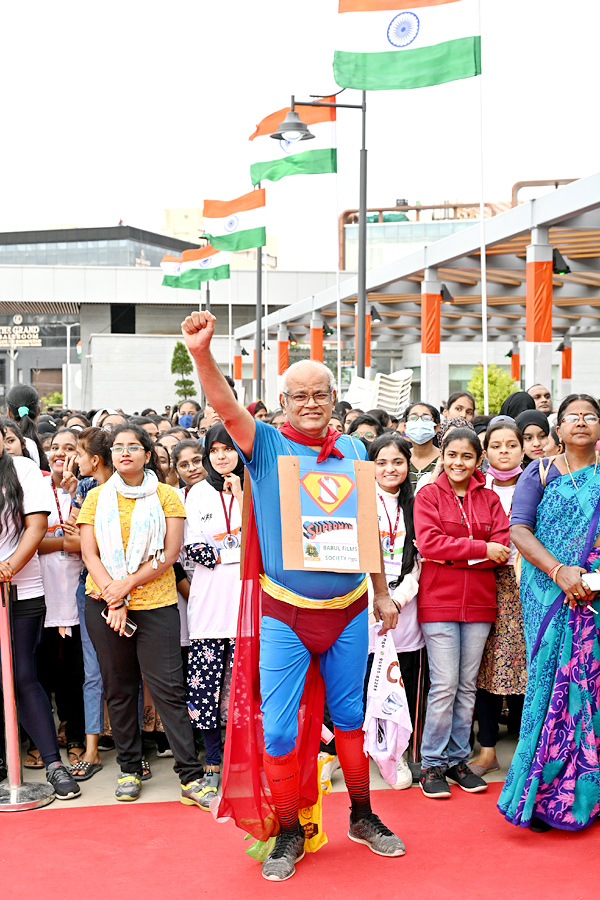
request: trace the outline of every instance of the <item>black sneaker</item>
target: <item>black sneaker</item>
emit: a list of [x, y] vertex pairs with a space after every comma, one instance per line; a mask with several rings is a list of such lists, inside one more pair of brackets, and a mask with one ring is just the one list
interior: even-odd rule
[[396, 857], [405, 855], [405, 847], [402, 841], [389, 829], [383, 824], [377, 815], [371, 813], [354, 822], [350, 819], [348, 837], [353, 841], [367, 845], [371, 851], [381, 856], [390, 857]]
[[425, 797], [433, 799], [445, 799], [450, 798], [451, 792], [446, 780], [443, 770], [438, 766], [423, 768], [421, 772], [420, 783], [422, 791]]
[[66, 767], [62, 764], [51, 764], [51, 768], [46, 773], [47, 782], [53, 787], [57, 799], [64, 800], [71, 799], [80, 795], [81, 791], [80, 787]]
[[466, 761], [463, 761], [447, 769], [445, 773], [446, 778], [455, 783], [463, 790], [472, 793], [486, 791], [488, 786], [485, 780], [471, 771]]
[[275, 881], [281, 881], [289, 879], [295, 872], [295, 863], [301, 860], [304, 856], [304, 847], [305, 835], [303, 829], [299, 825], [299, 830], [295, 832], [282, 832], [277, 836], [275, 846], [263, 863], [262, 874], [265, 879]]

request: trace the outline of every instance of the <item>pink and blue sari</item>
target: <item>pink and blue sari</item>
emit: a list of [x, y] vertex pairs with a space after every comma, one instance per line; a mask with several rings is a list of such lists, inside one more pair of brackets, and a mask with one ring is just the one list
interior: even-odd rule
[[[551, 826], [566, 830], [581, 830], [592, 824], [600, 811], [600, 647], [598, 638], [600, 622], [600, 594], [591, 603], [599, 612], [594, 614], [583, 605], [570, 609], [564, 602], [564, 594], [545, 573], [523, 559], [520, 587], [528, 662], [528, 681], [518, 744], [497, 806], [509, 822], [527, 828], [534, 816]], [[600, 548], [592, 548], [599, 531], [600, 501], [600, 472], [595, 477], [593, 466], [574, 473], [577, 490], [568, 474], [549, 481], [537, 508], [535, 536], [564, 565], [583, 565], [591, 572], [600, 566]]]

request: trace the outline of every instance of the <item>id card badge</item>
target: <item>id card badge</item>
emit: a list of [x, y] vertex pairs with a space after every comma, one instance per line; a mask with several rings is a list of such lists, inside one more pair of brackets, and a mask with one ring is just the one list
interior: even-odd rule
[[220, 552], [220, 560], [222, 565], [236, 564], [240, 564], [241, 552], [241, 548], [239, 547], [227, 548], [222, 548]]
[[183, 567], [186, 572], [194, 574], [196, 564], [195, 561], [190, 559], [186, 557]]

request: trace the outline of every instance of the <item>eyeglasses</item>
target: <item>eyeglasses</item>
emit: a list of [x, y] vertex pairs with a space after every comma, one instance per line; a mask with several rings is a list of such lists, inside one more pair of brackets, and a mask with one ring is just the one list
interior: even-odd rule
[[186, 471], [192, 466], [199, 468], [202, 466], [202, 458], [198, 456], [189, 461], [183, 461], [177, 463], [177, 468], [183, 470], [181, 471]]
[[409, 415], [407, 421], [415, 422], [420, 419], [426, 422], [432, 422], [434, 417], [430, 414], [424, 414], [418, 415], [413, 413]]
[[375, 438], [376, 436], [375, 432], [370, 431], [366, 431], [361, 434], [359, 432], [359, 436], [363, 438], [369, 439], [371, 440]]
[[329, 401], [332, 395], [332, 391], [321, 391], [311, 395], [303, 392], [299, 392], [292, 394], [284, 391], [284, 395], [292, 400], [295, 405], [302, 406], [307, 405], [311, 398], [318, 405], [326, 405]]
[[567, 414], [563, 417], [562, 422], [569, 424], [577, 424], [582, 416], [585, 423], [591, 425], [599, 423], [599, 417], [594, 414], [582, 414], [570, 413], [572, 414]]
[[144, 451], [144, 447], [138, 444], [133, 444], [129, 445], [114, 445], [110, 448], [112, 453], [119, 456], [124, 454], [126, 452], [131, 455], [140, 451]]

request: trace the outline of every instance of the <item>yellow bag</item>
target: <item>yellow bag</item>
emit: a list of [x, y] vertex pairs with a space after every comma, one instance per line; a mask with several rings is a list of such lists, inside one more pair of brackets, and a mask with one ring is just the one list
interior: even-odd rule
[[318, 766], [317, 774], [318, 784], [318, 796], [317, 801], [313, 806], [299, 810], [299, 821], [305, 832], [305, 841], [304, 848], [306, 852], [315, 852], [328, 842], [327, 837], [323, 829], [322, 808], [321, 770], [323, 765], [331, 759], [330, 755], [317, 760]]

